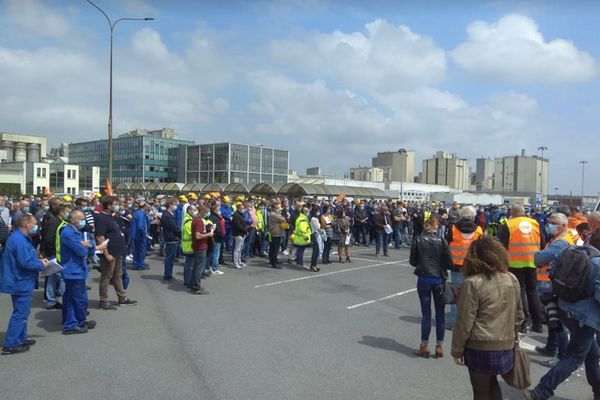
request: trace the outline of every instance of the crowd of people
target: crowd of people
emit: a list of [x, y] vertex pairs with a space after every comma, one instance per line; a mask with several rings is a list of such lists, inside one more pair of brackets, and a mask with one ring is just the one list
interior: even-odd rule
[[[526, 393], [526, 399], [546, 399], [585, 360], [588, 380], [600, 400], [600, 351], [594, 337], [600, 327], [600, 306], [593, 299], [569, 304], [555, 297], [550, 273], [563, 251], [573, 246], [600, 249], [600, 212], [582, 214], [579, 209], [566, 207], [526, 209], [521, 205], [476, 206], [430, 202], [416, 203], [395, 200], [327, 199], [309, 198], [293, 200], [281, 197], [237, 196], [192, 193], [175, 197], [157, 196], [142, 199], [129, 196], [61, 197], [25, 197], [12, 203], [0, 195], [0, 291], [11, 294], [14, 306], [1, 353], [9, 355], [26, 351], [36, 342], [26, 335], [33, 291], [39, 287], [39, 272], [45, 276], [43, 290], [47, 309], [62, 311], [63, 335], [83, 334], [97, 325], [89, 317], [86, 279], [91, 268], [100, 270], [99, 310], [109, 310], [138, 304], [127, 296], [130, 270], [149, 270], [145, 258], [151, 250], [164, 257], [163, 281], [175, 282], [174, 263], [182, 258], [184, 266], [182, 283], [192, 294], [205, 295], [204, 278], [223, 275], [224, 265], [234, 270], [244, 268], [250, 257], [265, 257], [272, 268], [281, 269], [285, 260], [314, 273], [336, 260], [340, 263], [352, 263], [352, 246], [374, 246], [374, 256], [388, 257], [390, 248], [410, 248], [410, 264], [414, 266], [422, 313], [421, 342], [415, 355], [428, 358], [433, 304], [435, 310], [436, 358], [444, 357], [443, 343], [446, 330], [453, 331], [452, 356], [458, 364], [468, 366], [475, 399], [502, 399], [497, 377], [513, 369], [514, 345], [519, 333], [544, 332], [543, 323], [548, 325], [547, 344], [535, 350], [550, 357], [548, 373], [533, 390]], [[591, 255], [595, 268], [588, 278], [600, 297], [600, 252]], [[116, 292], [116, 304], [108, 299], [111, 284]], [[448, 287], [455, 288], [455, 301], [448, 301]], [[310, 263], [305, 266], [305, 249], [311, 249]], [[446, 322], [446, 304], [451, 303], [449, 317]]]

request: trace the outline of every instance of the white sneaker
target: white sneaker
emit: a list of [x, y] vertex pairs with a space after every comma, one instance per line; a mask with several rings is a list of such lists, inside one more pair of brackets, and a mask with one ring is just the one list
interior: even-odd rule
[[243, 267], [247, 267], [247, 264], [245, 263], [241, 263], [240, 265], [243, 269]]
[[289, 255], [289, 251], [288, 250], [284, 250], [282, 254], [285, 255]]
[[222, 275], [225, 273], [219, 270], [217, 270], [212, 272], [214, 276], [215, 275]]
[[239, 265], [233, 265], [232, 268], [235, 269], [240, 269], [243, 267]]
[[129, 262], [133, 261], [133, 257], [131, 256], [126, 256], [126, 261], [131, 261]]

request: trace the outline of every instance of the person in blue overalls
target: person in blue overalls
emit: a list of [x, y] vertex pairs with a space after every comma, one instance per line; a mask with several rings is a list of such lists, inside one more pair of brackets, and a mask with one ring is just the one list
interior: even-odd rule
[[149, 268], [145, 262], [145, 258], [147, 250], [148, 222], [147, 214], [150, 210], [150, 206], [143, 201], [140, 201], [138, 205], [139, 208], [134, 211], [130, 227], [129, 237], [133, 247], [133, 260], [131, 269], [136, 270], [144, 270]]
[[[96, 321], [87, 320], [88, 298], [86, 284], [88, 273], [87, 257], [89, 249], [93, 250], [94, 246], [90, 241], [86, 240], [82, 231], [86, 226], [86, 221], [84, 211], [76, 210], [70, 213], [68, 217], [68, 225], [63, 228], [60, 234], [60, 251], [63, 270], [62, 273], [65, 284], [65, 291], [63, 295], [63, 306], [62, 310], [63, 322], [63, 335], [85, 333], [96, 326]], [[105, 241], [98, 249], [103, 251], [107, 244]]]
[[4, 341], [4, 346], [1, 351], [2, 354], [15, 354], [29, 350], [30, 346], [36, 343], [33, 339], [28, 339], [27, 328], [27, 321], [31, 311], [31, 305], [32, 295], [35, 283], [38, 278], [38, 272], [44, 271], [48, 264], [47, 259], [39, 259], [30, 237], [38, 232], [38, 225], [34, 216], [24, 212], [15, 224], [16, 229], [6, 243], [1, 265], [0, 282], [0, 291], [11, 295], [13, 307], [13, 312], [10, 319]]

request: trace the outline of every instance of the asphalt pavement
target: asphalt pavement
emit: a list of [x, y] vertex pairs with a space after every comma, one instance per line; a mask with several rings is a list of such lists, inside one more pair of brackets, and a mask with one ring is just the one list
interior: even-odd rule
[[[237, 270], [223, 267], [224, 275], [207, 278], [202, 282], [210, 295], [191, 295], [183, 289], [181, 264], [176, 265], [177, 281], [167, 284], [162, 281], [162, 259], [151, 253], [147, 260], [152, 268], [147, 271], [130, 271], [129, 297], [139, 301], [138, 306], [120, 307], [115, 311], [97, 311], [99, 273], [93, 270], [88, 283], [94, 288], [90, 292], [90, 318], [98, 321], [98, 327], [86, 334], [66, 336], [61, 334], [60, 311], [45, 311], [41, 290], [35, 293], [28, 331], [38, 343], [27, 353], [0, 357], [0, 400], [104, 399], [159, 400], [193, 399], [260, 400], [305, 399], [471, 399], [472, 395], [466, 368], [455, 365], [450, 356], [451, 332], [446, 331], [445, 359], [419, 359], [412, 354], [420, 342], [420, 310], [412, 267], [408, 263], [408, 249], [389, 249], [390, 257], [374, 257], [374, 248], [353, 247], [351, 263], [325, 265], [318, 274], [285, 262], [282, 271], [270, 268], [265, 258], [252, 258], [245, 269]], [[559, 388], [556, 399], [592, 399], [591, 390], [581, 369]], [[0, 298], [0, 340], [4, 335], [12, 308], [9, 296], [3, 294]], [[532, 354], [532, 375], [535, 384], [547, 369], [537, 363], [547, 359]], [[529, 350], [544, 341], [544, 335], [534, 334], [525, 338], [523, 346]], [[501, 383], [505, 399], [522, 399], [522, 394]], [[111, 287], [110, 295], [116, 303], [116, 296]], [[432, 331], [431, 343], [435, 343], [435, 335]], [[311, 260], [307, 251], [305, 262]]]

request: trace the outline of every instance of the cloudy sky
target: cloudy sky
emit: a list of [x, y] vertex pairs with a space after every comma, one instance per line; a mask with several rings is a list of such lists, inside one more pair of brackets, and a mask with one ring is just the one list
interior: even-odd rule
[[[116, 29], [114, 48], [114, 134], [137, 128], [175, 127], [181, 138], [202, 142], [233, 141], [290, 149], [290, 167], [302, 171], [307, 167], [321, 166], [326, 174], [342, 176], [351, 166], [368, 165], [374, 152], [405, 148], [415, 150], [419, 161], [442, 149], [473, 161], [478, 157], [518, 154], [523, 147], [531, 155], [540, 145], [550, 148], [544, 154], [551, 159], [550, 186], [565, 194], [581, 192], [581, 160], [587, 160], [585, 193], [600, 193], [598, 138], [599, 134], [600, 2], [588, 1], [358, 1], [296, 0], [285, 1], [95, 0], [112, 17], [156, 17], [153, 22], [121, 22]], [[108, 27], [103, 15], [83, 0], [0, 0], [0, 131], [19, 132], [48, 136], [50, 145], [105, 137], [108, 105]]]

